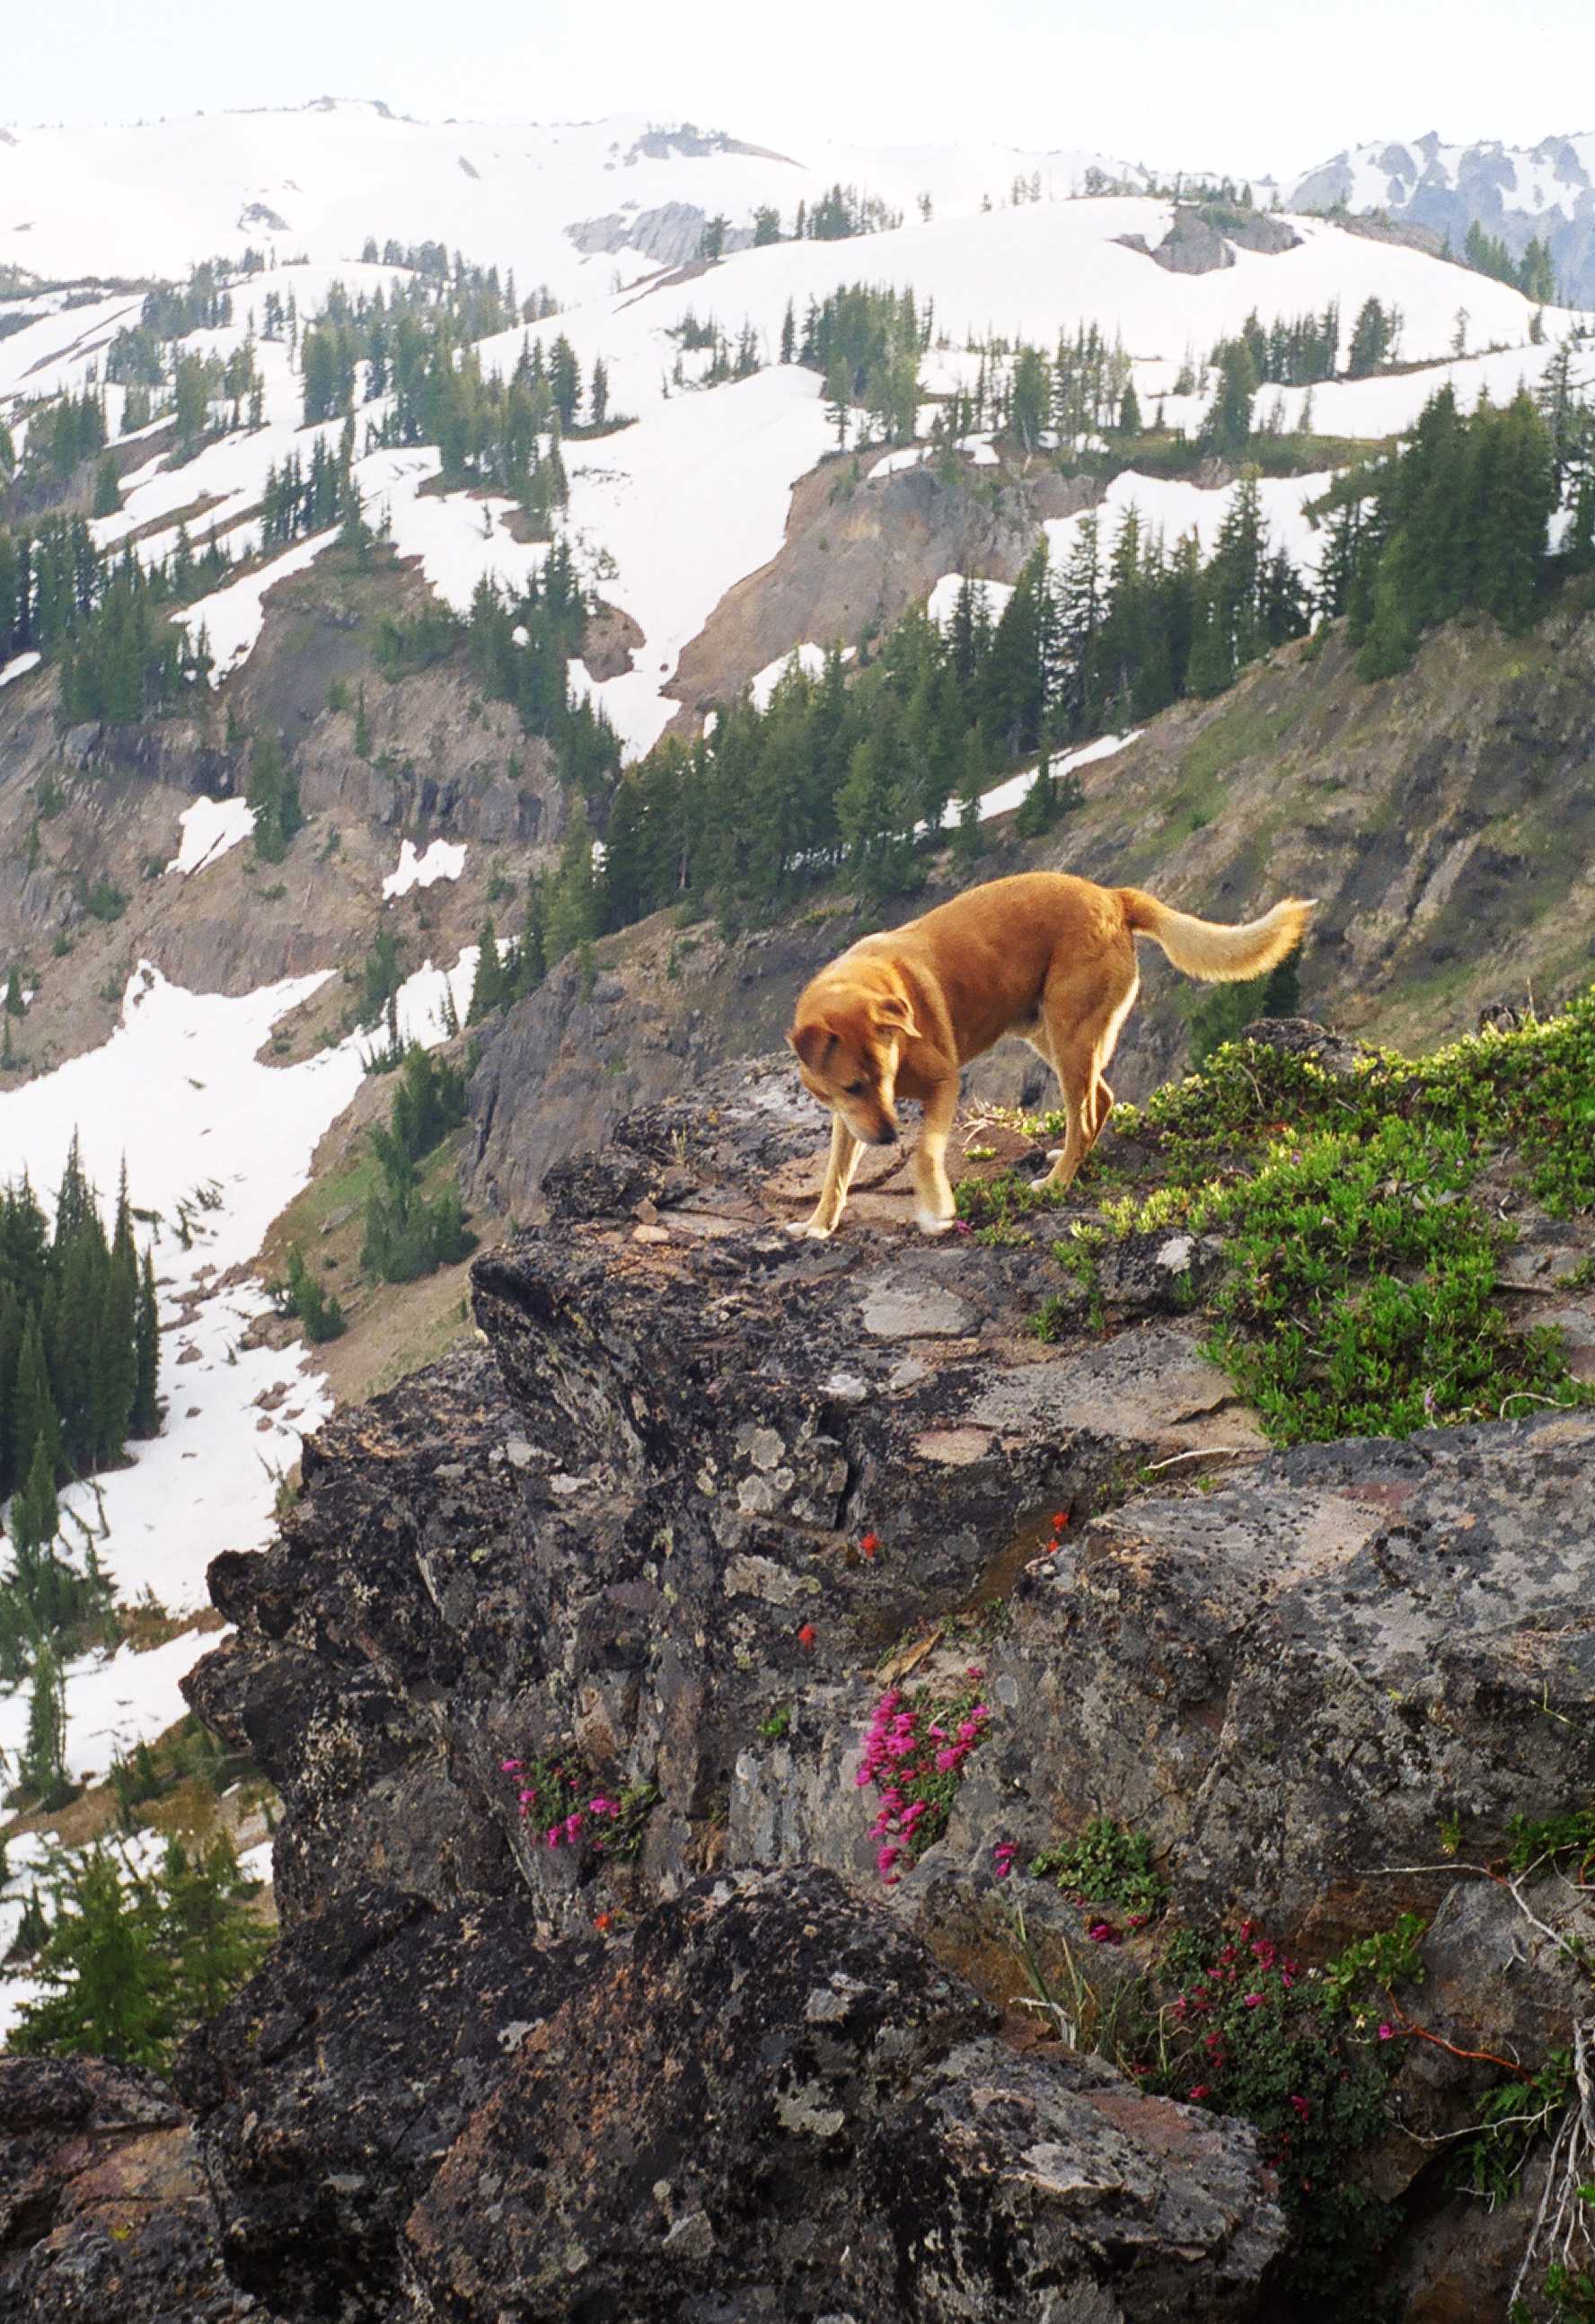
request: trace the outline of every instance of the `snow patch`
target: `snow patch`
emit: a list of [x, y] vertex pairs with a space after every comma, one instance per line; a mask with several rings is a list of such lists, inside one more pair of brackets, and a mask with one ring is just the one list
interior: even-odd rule
[[40, 652], [33, 650], [20, 654], [0, 668], [0, 687], [18, 679], [41, 664], [42, 657]]
[[[1081, 768], [1114, 756], [1138, 739], [1141, 730], [1133, 730], [1123, 734], [1105, 736], [1051, 761], [1051, 773], [1056, 780]], [[1034, 782], [1038, 766], [1032, 766], [1010, 777], [981, 797], [980, 819], [983, 821], [1018, 808]], [[958, 825], [959, 812], [956, 803], [950, 805], [944, 816], [944, 826], [950, 828]]]
[[166, 873], [190, 875], [215, 862], [253, 834], [257, 812], [240, 798], [214, 799], [204, 796], [179, 816], [180, 838], [179, 852], [165, 867]]
[[958, 598], [968, 579], [977, 604], [982, 604], [991, 621], [996, 622], [1014, 594], [1013, 585], [953, 573], [940, 576], [930, 593], [927, 606], [927, 618], [938, 626], [945, 627], [953, 619]]
[[456, 881], [462, 874], [467, 852], [465, 844], [453, 844], [441, 839], [434, 840], [423, 854], [419, 855], [412, 843], [407, 838], [401, 844], [399, 868], [381, 882], [383, 901], [395, 899], [418, 888], [424, 889], [441, 880]]

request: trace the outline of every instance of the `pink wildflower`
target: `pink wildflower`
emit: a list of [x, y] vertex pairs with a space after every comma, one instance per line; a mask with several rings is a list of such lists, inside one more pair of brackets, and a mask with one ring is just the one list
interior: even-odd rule
[[1388, 2022], [1381, 2022], [1378, 2029], [1378, 2038], [1382, 2042], [1391, 2040], [1394, 2036], [1394, 2027]]

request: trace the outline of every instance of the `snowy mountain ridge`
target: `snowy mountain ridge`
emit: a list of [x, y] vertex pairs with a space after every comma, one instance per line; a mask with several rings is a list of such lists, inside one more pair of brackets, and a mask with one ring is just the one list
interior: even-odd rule
[[1566, 297], [1581, 303], [1595, 298], [1595, 132], [1546, 136], [1533, 146], [1512, 147], [1494, 141], [1449, 145], [1434, 131], [1414, 141], [1376, 143], [1348, 149], [1285, 186], [1282, 196], [1288, 207], [1323, 212], [1341, 207], [1354, 214], [1379, 211], [1445, 238], [1460, 253], [1471, 225], [1503, 239], [1516, 259], [1535, 237], [1545, 242]]
[[330, 264], [357, 258], [368, 235], [410, 244], [432, 239], [548, 285], [565, 302], [640, 270], [610, 249], [585, 253], [580, 231], [588, 221], [679, 205], [725, 217], [751, 240], [753, 211], [770, 205], [788, 232], [799, 202], [811, 206], [836, 183], [852, 186], [902, 214], [968, 215], [1008, 199], [1019, 180], [1043, 199], [1060, 199], [1096, 180], [1146, 187], [1147, 171], [1093, 151], [1019, 152], [991, 144], [864, 148], [820, 141], [801, 159], [713, 130], [624, 114], [594, 122], [540, 124], [411, 120], [376, 100], [319, 100], [297, 111], [226, 112], [122, 126], [16, 130], [0, 155], [0, 262], [39, 278], [177, 275], [209, 255], [239, 256], [250, 245]]

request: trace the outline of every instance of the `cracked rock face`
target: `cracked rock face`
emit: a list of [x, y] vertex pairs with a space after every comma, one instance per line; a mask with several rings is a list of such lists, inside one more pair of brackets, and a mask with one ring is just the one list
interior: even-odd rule
[[1148, 2319], [1243, 2315], [1282, 2240], [1282, 2223], [1248, 2135], [1185, 2107], [1148, 2099], [1119, 2077], [1057, 2052], [1015, 2054], [972, 1990], [827, 1876], [808, 1872], [705, 1883], [642, 1923], [630, 1950], [520, 2045], [501, 2089], [456, 2143], [407, 2224], [407, 2251], [433, 2315], [456, 2320], [641, 2316], [698, 2324], [726, 2316], [910, 2315], [932, 2324], [1009, 2314]]
[[224, 2273], [220, 2238], [189, 2122], [168, 2091], [150, 2075], [103, 2061], [0, 2057], [0, 2313], [15, 2324], [239, 2324], [245, 2318], [271, 2320]]

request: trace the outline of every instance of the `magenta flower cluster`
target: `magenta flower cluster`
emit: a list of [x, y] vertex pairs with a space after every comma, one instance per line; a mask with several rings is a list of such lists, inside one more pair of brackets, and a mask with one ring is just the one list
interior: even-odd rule
[[861, 1789], [874, 1786], [880, 1803], [870, 1835], [878, 1841], [877, 1869], [887, 1885], [896, 1885], [899, 1863], [913, 1864], [945, 1831], [965, 1762], [983, 1737], [992, 1714], [977, 1694], [983, 1670], [973, 1665], [965, 1671], [966, 1688], [939, 1703], [926, 1688], [908, 1697], [896, 1686], [888, 1690], [876, 1705], [863, 1739], [862, 1757], [854, 1781]]
[[[545, 1844], [549, 1849], [576, 1845], [589, 1823], [598, 1824], [621, 1817], [621, 1804], [603, 1794], [592, 1795], [585, 1805], [567, 1806], [572, 1793], [568, 1771], [562, 1767], [549, 1771], [512, 1757], [500, 1762], [502, 1773], [529, 1778], [519, 1785], [518, 1799], [521, 1819], [531, 1819], [536, 1812]], [[553, 1820], [542, 1825], [542, 1816], [553, 1806]], [[603, 1840], [595, 1835], [596, 1844], [602, 1849]]]

